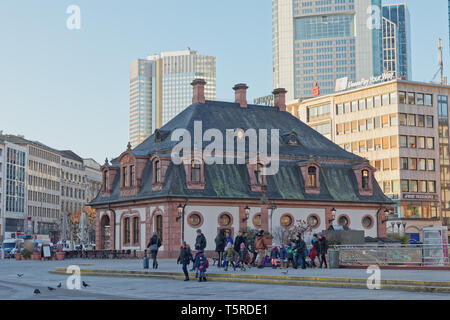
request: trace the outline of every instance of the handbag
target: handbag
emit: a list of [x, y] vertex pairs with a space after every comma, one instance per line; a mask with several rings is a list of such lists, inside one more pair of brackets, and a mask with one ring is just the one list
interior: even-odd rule
[[157, 244], [152, 244], [150, 247], [150, 251], [157, 251], [158, 249], [158, 248]]

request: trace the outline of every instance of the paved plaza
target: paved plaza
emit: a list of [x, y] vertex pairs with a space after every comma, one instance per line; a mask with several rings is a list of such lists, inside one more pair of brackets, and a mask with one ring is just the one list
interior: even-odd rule
[[[204, 283], [193, 281], [185, 282], [180, 280], [113, 277], [82, 276], [82, 280], [91, 286], [78, 290], [71, 290], [65, 289], [67, 276], [48, 273], [58, 268], [64, 268], [70, 265], [78, 265], [82, 269], [121, 270], [143, 271], [141, 260], [90, 260], [74, 259], [62, 261], [28, 261], [0, 260], [0, 299], [100, 299], [104, 300], [117, 299], [158, 299], [179, 300], [190, 299], [199, 300], [204, 299], [235, 300], [258, 299], [266, 300], [281, 299], [322, 299], [329, 300], [338, 299], [351, 300], [372, 299], [381, 300], [414, 299], [426, 300], [430, 299], [449, 300], [450, 294], [395, 291], [389, 290], [347, 289], [339, 288], [309, 287], [266, 284], [218, 282], [211, 281]], [[381, 275], [382, 279], [403, 280], [450, 281], [450, 271], [382, 270]], [[315, 269], [299, 270], [289, 269], [288, 275], [297, 276], [315, 276], [344, 278], [367, 279], [366, 270], [336, 269]], [[177, 265], [175, 260], [160, 260], [158, 272], [181, 272], [181, 266]], [[252, 268], [246, 271], [235, 271], [240, 274], [283, 275], [280, 270]], [[212, 273], [223, 273], [223, 271], [212, 265], [208, 271]], [[55, 288], [62, 282], [62, 287], [53, 291], [48, 291], [47, 286]], [[32, 292], [37, 288], [42, 293], [37, 295]], [[16, 274], [24, 274], [21, 278]]]

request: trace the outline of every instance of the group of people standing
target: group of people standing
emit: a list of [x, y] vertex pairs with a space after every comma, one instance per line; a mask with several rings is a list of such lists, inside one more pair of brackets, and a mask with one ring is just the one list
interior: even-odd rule
[[[247, 232], [239, 231], [234, 240], [229, 230], [225, 230], [221, 229], [215, 239], [216, 251], [218, 255], [217, 260], [218, 267], [227, 271], [230, 265], [235, 270], [239, 267], [243, 270], [247, 267], [256, 266], [259, 268], [264, 268], [265, 258], [269, 257], [271, 263], [273, 268], [288, 268], [291, 264], [296, 270], [299, 266], [305, 270], [307, 266], [316, 267], [316, 257], [318, 260], [319, 268], [328, 267], [326, 257], [328, 250], [328, 244], [326, 239], [321, 233], [320, 235], [314, 234], [311, 243], [311, 249], [308, 250], [307, 246], [300, 233], [287, 243], [281, 243], [279, 248], [274, 242], [269, 255], [266, 255], [267, 246], [264, 237], [264, 230], [261, 230], [255, 234], [254, 238], [250, 239]], [[206, 238], [200, 229], [198, 229], [195, 244], [195, 255], [192, 251], [189, 245], [184, 241], [181, 247], [177, 263], [182, 265], [182, 269], [185, 276], [185, 281], [189, 281], [188, 265], [193, 261], [193, 268], [189, 271], [196, 271], [196, 276], [199, 282], [206, 281], [206, 271], [210, 265], [204, 253], [207, 243]], [[158, 266], [156, 258], [161, 242], [156, 233], [154, 233], [148, 245], [153, 261], [153, 268], [157, 270]], [[305, 260], [308, 256], [310, 261]]]

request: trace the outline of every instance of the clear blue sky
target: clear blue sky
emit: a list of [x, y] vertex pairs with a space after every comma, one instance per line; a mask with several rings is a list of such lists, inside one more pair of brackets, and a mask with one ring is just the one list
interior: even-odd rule
[[[131, 0], [127, 1], [111, 0], [56, 0], [34, 1], [0, 0], [0, 130], [12, 134], [23, 134], [26, 138], [38, 140], [57, 149], [71, 149], [83, 157], [92, 157], [102, 164], [105, 157], [111, 158], [120, 154], [126, 147], [128, 140], [129, 80], [129, 65], [132, 60], [154, 53], [191, 48], [205, 54], [217, 56], [217, 98], [228, 100], [233, 98], [232, 86], [240, 81], [249, 84], [249, 99], [271, 93], [272, 83], [271, 0], [191, 0]], [[437, 37], [443, 37], [447, 76], [449, 67], [447, 0], [414, 0], [398, 1], [392, 0], [385, 3], [406, 2], [409, 6], [412, 24], [412, 56], [414, 80], [429, 81], [437, 69]], [[81, 30], [71, 31], [66, 28], [66, 9], [71, 3], [81, 7]]]

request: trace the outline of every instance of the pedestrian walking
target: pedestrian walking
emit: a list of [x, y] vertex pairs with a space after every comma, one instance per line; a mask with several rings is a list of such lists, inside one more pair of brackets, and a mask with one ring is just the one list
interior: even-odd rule
[[226, 234], [225, 232], [226, 238], [226, 247], [229, 244], [233, 245], [233, 239], [229, 230], [226, 230]]
[[153, 261], [153, 269], [157, 269], [158, 268], [157, 257], [158, 250], [159, 248], [162, 244], [161, 239], [158, 238], [157, 232], [154, 232], [152, 237], [151, 238], [147, 247], [148, 248], [150, 249], [151, 257]]
[[292, 264], [293, 267], [295, 267], [294, 257], [295, 255], [295, 249], [291, 241], [287, 249], [286, 248], [287, 254], [287, 261], [286, 268], [288, 269], [290, 264]]
[[257, 253], [254, 246], [255, 242], [256, 234], [254, 234], [252, 238], [250, 238], [246, 237], [247, 241], [246, 239], [247, 243], [246, 246], [248, 250], [251, 254], [252, 255], [252, 259], [250, 263], [251, 266], [254, 266], [257, 257]]
[[328, 243], [325, 237], [321, 234], [320, 234], [319, 238], [319, 242], [320, 262], [320, 266], [319, 266], [321, 269], [323, 264], [326, 267], [324, 268], [328, 268], [328, 267], [326, 259], [326, 255], [328, 251]]
[[235, 238], [234, 245], [234, 249], [238, 254], [240, 250], [241, 243], [245, 243], [245, 241], [244, 237], [242, 233], [242, 231], [239, 231], [237, 236]]
[[320, 258], [319, 253], [320, 249], [319, 246], [319, 242], [317, 234], [314, 234], [313, 237], [312, 242], [311, 240], [312, 248], [310, 254], [311, 261], [312, 265], [312, 267], [316, 267], [315, 260], [316, 256], [318, 259], [320, 265]]
[[201, 231], [201, 229], [197, 229], [196, 234], [197, 232], [197, 235], [195, 243], [195, 250], [205, 250], [205, 249], [207, 245], [206, 237], [204, 235]]
[[302, 268], [302, 269], [306, 269], [305, 253], [306, 245], [304, 241], [302, 239], [300, 234], [299, 233], [296, 237], [295, 244], [295, 256], [294, 261], [295, 263], [294, 268], [297, 269], [299, 265], [300, 263]]
[[285, 268], [285, 264], [287, 259], [287, 251], [284, 243], [281, 243], [279, 251], [280, 266], [280, 270], [281, 269]]
[[185, 276], [185, 280], [183, 281], [189, 281], [189, 276], [187, 267], [193, 259], [192, 253], [190, 249], [190, 246], [185, 243], [187, 242], [183, 242], [183, 244], [180, 249], [180, 254], [177, 261], [177, 264], [182, 264], [182, 269]]
[[265, 230], [260, 230], [256, 236], [254, 244], [256, 250], [258, 255], [258, 260], [257, 265], [258, 263], [258, 268], [263, 268], [262, 261], [267, 247], [264, 241], [264, 235], [263, 237], [264, 231]]
[[228, 271], [228, 266], [230, 265], [232, 266], [234, 270], [236, 270], [235, 259], [237, 257], [237, 253], [236, 252], [231, 244], [232, 243], [228, 243], [226, 248], [225, 255], [226, 256], [225, 267], [224, 271]]
[[224, 231], [222, 228], [217, 235], [215, 239], [216, 249], [215, 251], [218, 253], [218, 268], [220, 268], [222, 267], [224, 251], [225, 249], [225, 236]]
[[207, 280], [206, 277], [206, 273], [207, 269], [209, 266], [208, 260], [204, 254], [204, 252], [203, 250], [199, 250], [198, 253], [198, 258], [199, 282], [205, 281], [204, 282], [208, 281]]
[[245, 271], [245, 266], [247, 265], [248, 268], [249, 257], [248, 250], [246, 247], [244, 242], [242, 242], [240, 246], [239, 254], [239, 258], [238, 265], [241, 269], [243, 271]]

